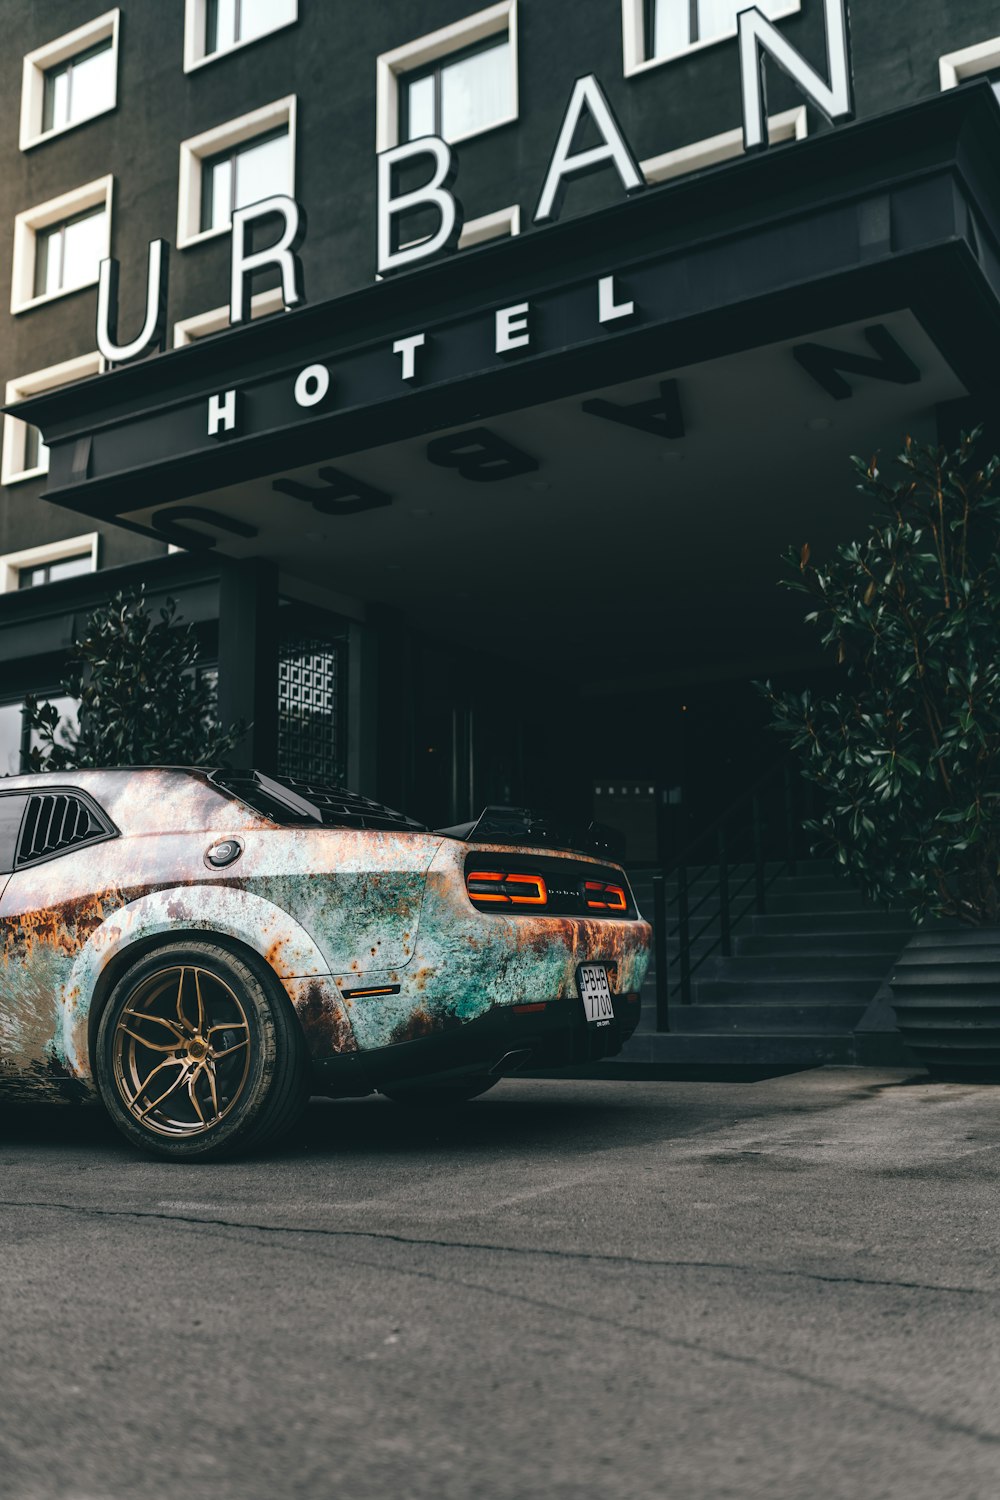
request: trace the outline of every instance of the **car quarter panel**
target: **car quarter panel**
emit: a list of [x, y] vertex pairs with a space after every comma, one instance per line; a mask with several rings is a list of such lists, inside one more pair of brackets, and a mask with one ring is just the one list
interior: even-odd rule
[[[133, 890], [196, 881], [221, 881], [252, 892], [291, 912], [315, 940], [332, 970], [335, 966], [357, 972], [373, 966], [406, 964], [412, 954], [426, 872], [443, 838], [411, 831], [304, 826], [278, 827], [213, 786], [202, 775], [144, 769], [138, 772], [77, 772], [73, 782], [91, 793], [123, 831]], [[245, 851], [238, 863], [219, 873], [206, 869], [202, 857], [210, 842], [235, 835], [242, 839]], [[164, 829], [193, 829], [196, 848], [186, 849], [173, 841], [185, 835], [164, 833]]]
[[[443, 841], [428, 873], [415, 952], [407, 967], [365, 974], [365, 987], [399, 986], [399, 993], [346, 999], [353, 1032], [362, 1051], [413, 1040], [463, 1024], [497, 1007], [527, 1002], [578, 997], [577, 967], [585, 961], [615, 964], [618, 994], [640, 991], [649, 960], [651, 927], [640, 919], [585, 918], [550, 915], [511, 915], [475, 910], [466, 895], [464, 870], [466, 856], [473, 852], [493, 859], [512, 852], [504, 846]], [[334, 970], [339, 986], [351, 988], [352, 977]], [[517, 850], [519, 857], [534, 852], [551, 859], [554, 850]], [[575, 865], [591, 862], [574, 854]]]
[[411, 962], [421, 916], [426, 876], [443, 838], [419, 833], [372, 830], [300, 828], [273, 833], [263, 839], [247, 840], [245, 853], [237, 869], [240, 884], [292, 912], [318, 944], [330, 972], [360, 974], [372, 968], [403, 967]]

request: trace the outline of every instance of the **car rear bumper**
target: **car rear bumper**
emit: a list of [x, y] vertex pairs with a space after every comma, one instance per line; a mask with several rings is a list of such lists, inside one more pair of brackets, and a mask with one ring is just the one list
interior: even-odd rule
[[577, 1065], [615, 1056], [635, 1030], [641, 1013], [638, 995], [614, 995], [614, 1019], [602, 1025], [587, 1022], [581, 999], [567, 998], [545, 1002], [542, 1008], [495, 1006], [485, 1014], [432, 1034], [363, 1052], [313, 1061], [316, 1089], [334, 1096], [362, 1094], [380, 1088], [412, 1083], [436, 1083], [465, 1076], [502, 1076], [525, 1068], [546, 1069]]

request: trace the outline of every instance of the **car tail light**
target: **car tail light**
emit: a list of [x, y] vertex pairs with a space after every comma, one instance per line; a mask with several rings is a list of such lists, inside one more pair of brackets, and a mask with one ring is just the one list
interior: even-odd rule
[[625, 912], [629, 904], [623, 886], [598, 880], [589, 880], [584, 882], [584, 897], [586, 908], [614, 912]]
[[472, 904], [485, 909], [494, 909], [502, 907], [543, 907], [547, 904], [548, 896], [545, 878], [540, 874], [493, 870], [470, 870], [466, 876], [467, 891]]

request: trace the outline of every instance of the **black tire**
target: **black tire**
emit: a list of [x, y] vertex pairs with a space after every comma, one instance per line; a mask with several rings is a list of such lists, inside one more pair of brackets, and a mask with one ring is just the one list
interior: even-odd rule
[[478, 1076], [460, 1081], [421, 1084], [410, 1084], [379, 1089], [381, 1093], [392, 1102], [414, 1108], [429, 1109], [445, 1109], [457, 1106], [481, 1095], [496, 1085], [501, 1079], [485, 1076]]
[[[99, 1024], [95, 1061], [97, 1086], [114, 1124], [132, 1144], [159, 1157], [177, 1161], [203, 1161], [235, 1155], [271, 1142], [295, 1123], [308, 1101], [309, 1066], [302, 1032], [291, 1005], [262, 961], [239, 955], [208, 939], [165, 943], [135, 962], [116, 983]], [[155, 1071], [160, 1080], [148, 1087]]]

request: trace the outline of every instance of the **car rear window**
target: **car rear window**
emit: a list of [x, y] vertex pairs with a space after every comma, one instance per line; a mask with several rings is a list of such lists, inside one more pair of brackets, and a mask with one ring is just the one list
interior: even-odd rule
[[271, 777], [255, 771], [214, 772], [210, 779], [216, 787], [273, 821], [286, 826], [322, 826], [393, 830], [427, 831], [426, 826], [393, 809], [341, 787], [314, 783], [281, 776]]

